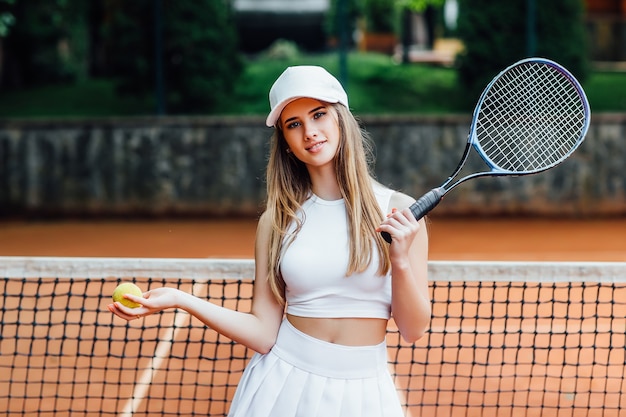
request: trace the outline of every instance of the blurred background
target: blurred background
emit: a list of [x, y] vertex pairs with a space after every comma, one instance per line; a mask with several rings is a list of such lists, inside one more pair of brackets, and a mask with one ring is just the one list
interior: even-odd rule
[[[254, 228], [265, 201], [264, 171], [270, 130], [264, 126], [270, 84], [288, 65], [321, 64], [338, 77], [349, 93], [351, 109], [371, 134], [376, 152], [375, 174], [380, 181], [416, 197], [440, 183], [456, 165], [465, 143], [473, 108], [482, 89], [501, 69], [526, 56], [542, 56], [566, 66], [582, 82], [592, 107], [592, 124], [585, 143], [566, 163], [548, 172], [527, 178], [483, 179], [464, 184], [432, 213], [433, 256], [454, 258], [519, 257], [522, 252], [534, 259], [573, 257], [577, 259], [626, 260], [626, 140], [626, 1], [622, 0], [369, 0], [88, 0], [0, 0], [0, 255], [121, 256], [252, 256]], [[488, 238], [496, 233], [513, 236], [519, 242], [510, 246]], [[484, 253], [469, 255], [468, 245], [485, 238]]]

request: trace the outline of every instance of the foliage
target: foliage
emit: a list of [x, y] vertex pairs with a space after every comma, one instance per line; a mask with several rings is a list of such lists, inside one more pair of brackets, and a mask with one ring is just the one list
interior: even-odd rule
[[369, 32], [376, 33], [388, 33], [395, 32], [397, 27], [397, 2], [388, 0], [364, 0], [364, 14], [366, 23], [366, 27]]
[[[72, 81], [85, 74], [82, 64], [85, 60], [86, 48], [84, 41], [87, 23], [79, 18], [83, 15], [88, 3], [81, 0], [33, 0], [7, 1], [3, 2], [5, 24], [10, 23], [10, 29], [5, 27], [7, 34], [3, 44], [5, 61], [2, 83], [5, 88], [12, 88], [49, 83]], [[81, 33], [81, 36], [73, 36]]]
[[[363, 12], [363, 0], [331, 0], [328, 12], [327, 11], [325, 22], [325, 29], [328, 36], [338, 38], [342, 29], [346, 30], [346, 33], [353, 33], [356, 27], [355, 23], [359, 16], [362, 16]], [[339, 7], [344, 7], [343, 14], [346, 20], [342, 20], [342, 12]], [[343, 27], [347, 25], [347, 29]]]
[[626, 91], [626, 72], [603, 72], [600, 71], [596, 72], [590, 72], [584, 87], [592, 112], [626, 112], [626, 95], [622, 92]]
[[[360, 18], [364, 19], [366, 28], [369, 32], [378, 33], [393, 33], [398, 31], [400, 23], [399, 20], [400, 12], [405, 8], [415, 12], [423, 12], [428, 6], [442, 7], [446, 0], [331, 0], [330, 6], [326, 21], [327, 33], [331, 36], [338, 36], [340, 25], [349, 24], [348, 33], [352, 33], [355, 28], [355, 21]], [[347, 22], [339, 20], [340, 13], [339, 8], [341, 6], [345, 7], [345, 14]]]
[[156, 83], [156, 66], [162, 63], [163, 69], [167, 111], [171, 113], [208, 113], [217, 106], [221, 98], [231, 91], [239, 76], [242, 66], [238, 52], [236, 34], [229, 0], [206, 0], [191, 2], [163, 0], [162, 53], [163, 58], [160, 62], [154, 53], [159, 46], [155, 44], [154, 1], [150, 0], [117, 1], [109, 0], [109, 9], [112, 15], [111, 23], [106, 27], [106, 35], [111, 61], [112, 75], [119, 78], [119, 91], [123, 94], [145, 95], [154, 90]]
[[[465, 0], [460, 3], [458, 34], [464, 44], [464, 53], [457, 58], [460, 81], [468, 91], [468, 97], [476, 97], [492, 78], [502, 69], [512, 63], [527, 56], [528, 51], [527, 26], [527, 0], [511, 0], [504, 3], [490, 0]], [[584, 81], [588, 72], [585, 33], [583, 21], [583, 6], [581, 0], [552, 0], [538, 3], [536, 9], [536, 51], [534, 55], [552, 59], [569, 68], [579, 80]]]
[[[388, 33], [399, 32], [400, 21], [401, 12], [406, 9], [418, 13], [424, 12], [429, 7], [442, 7], [446, 0], [360, 0], [364, 3], [361, 8], [366, 24], [367, 30], [376, 33]], [[353, 2], [359, 0], [350, 0]]]
[[298, 47], [298, 45], [294, 42], [283, 39], [277, 39], [263, 54], [264, 58], [272, 60], [291, 60], [299, 58], [300, 54]]
[[[356, 115], [377, 114], [436, 114], [459, 113], [469, 116], [478, 96], [464, 98], [469, 95], [458, 82], [457, 71], [453, 68], [443, 68], [422, 64], [399, 65], [385, 55], [369, 53], [351, 53], [348, 59], [348, 90], [351, 108]], [[64, 117], [127, 116], [151, 113], [154, 101], [133, 97], [116, 95], [112, 80], [97, 79], [80, 82], [74, 85], [47, 86], [0, 94], [0, 113], [5, 117]], [[241, 79], [231, 94], [221, 100], [218, 108], [211, 114], [246, 115], [265, 115], [269, 109], [267, 97], [269, 87], [286, 66], [306, 64], [322, 65], [334, 74], [338, 74], [339, 63], [336, 54], [312, 55], [303, 55], [279, 60], [261, 57], [246, 63]], [[593, 112], [626, 112], [626, 72], [592, 72], [584, 86]]]
[[[350, 99], [350, 107], [356, 115], [377, 114], [464, 113], [468, 110], [462, 107], [462, 92], [457, 87], [456, 71], [452, 68], [444, 68], [425, 65], [400, 65], [387, 55], [375, 53], [350, 53], [348, 57], [347, 91]], [[301, 55], [296, 59], [282, 60], [256, 59], [247, 63], [241, 81], [231, 97], [220, 106], [220, 114], [231, 115], [265, 115], [269, 109], [267, 95], [270, 87], [274, 81], [287, 66], [296, 65], [320, 65], [328, 69], [333, 75], [338, 75], [340, 63], [335, 54]]]
[[15, 0], [0, 0], [0, 38], [4, 38], [9, 34], [10, 28], [14, 25], [15, 21], [15, 17], [10, 11], [6, 10], [7, 6], [13, 5], [15, 2]]
[[403, 8], [404, 7], [415, 12], [422, 12], [428, 7], [441, 7], [445, 4], [445, 0], [398, 0]]

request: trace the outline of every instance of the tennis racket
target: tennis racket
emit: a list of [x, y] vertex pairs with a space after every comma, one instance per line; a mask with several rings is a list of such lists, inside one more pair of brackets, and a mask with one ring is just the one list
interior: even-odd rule
[[[443, 184], [427, 192], [409, 208], [416, 219], [420, 219], [437, 206], [445, 194], [469, 179], [487, 176], [518, 176], [538, 173], [556, 166], [569, 157], [583, 141], [590, 123], [590, 107], [583, 89], [573, 75], [562, 66], [550, 60], [541, 58], [527, 58], [507, 67], [490, 82], [482, 93], [475, 108], [464, 153], [455, 171]], [[473, 173], [457, 179], [472, 149], [480, 156], [487, 166], [487, 170]], [[386, 232], [382, 232], [383, 238], [390, 243], [392, 237]]]

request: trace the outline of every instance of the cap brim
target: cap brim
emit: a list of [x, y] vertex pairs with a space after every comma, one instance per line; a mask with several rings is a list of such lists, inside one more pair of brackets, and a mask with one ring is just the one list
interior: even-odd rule
[[271, 110], [266, 119], [266, 127], [274, 127], [282, 112], [287, 105], [293, 101], [302, 98], [310, 98], [318, 100], [329, 103], [337, 103], [340, 101], [335, 98], [322, 97], [318, 96], [310, 95], [301, 95], [288, 98], [280, 102]]

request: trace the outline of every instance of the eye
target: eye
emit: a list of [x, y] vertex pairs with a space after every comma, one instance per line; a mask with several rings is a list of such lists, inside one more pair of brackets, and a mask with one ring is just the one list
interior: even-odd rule
[[325, 114], [326, 116], [326, 111], [319, 111], [315, 113], [313, 117], [315, 118], [313, 119], [317, 119], [324, 116]]
[[302, 124], [298, 121], [295, 121], [291, 122], [286, 125], [286, 129], [293, 129], [298, 127]]

